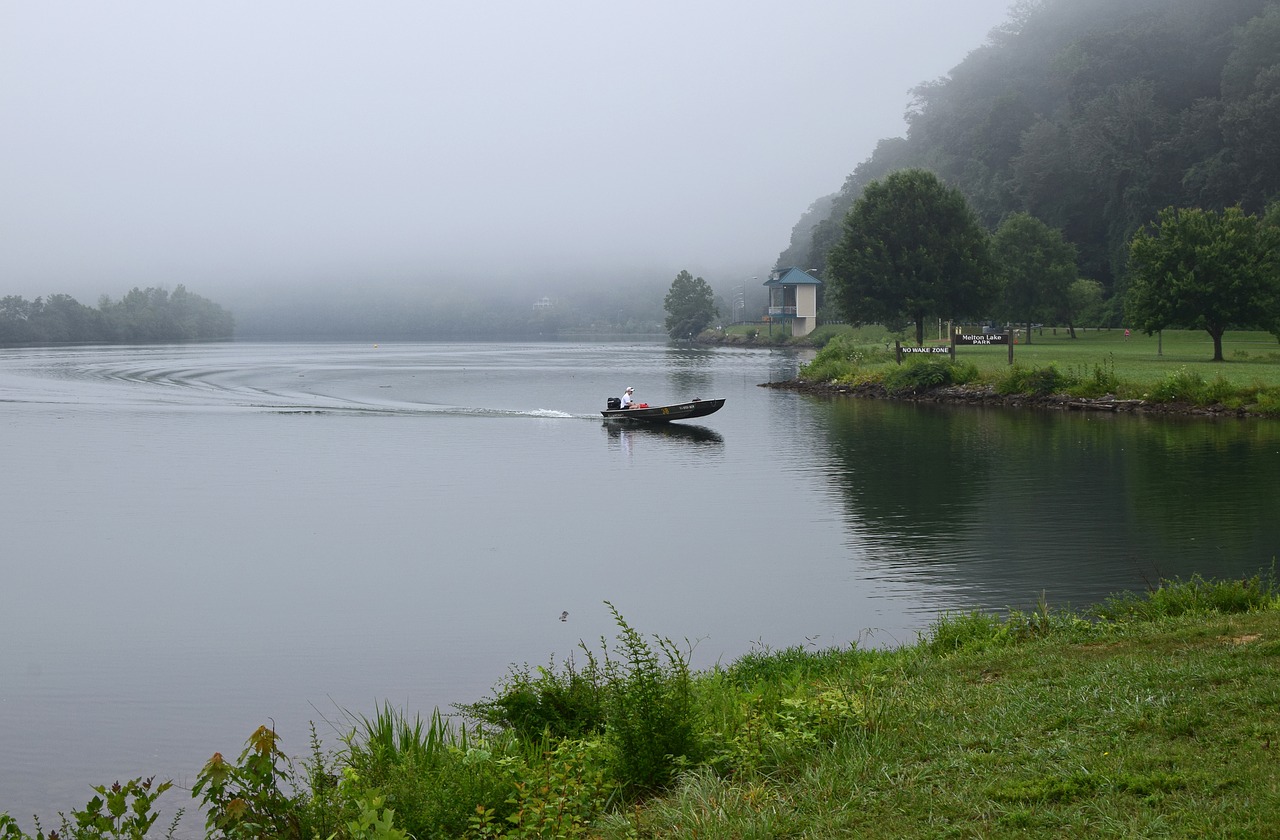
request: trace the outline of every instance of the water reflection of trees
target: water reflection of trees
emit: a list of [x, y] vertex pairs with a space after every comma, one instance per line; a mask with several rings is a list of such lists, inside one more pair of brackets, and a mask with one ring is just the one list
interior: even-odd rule
[[1163, 577], [1250, 574], [1268, 565], [1280, 546], [1280, 431], [1274, 424], [962, 408], [843, 399], [830, 405], [828, 430], [832, 480], [840, 487], [848, 509], [850, 530], [872, 560], [940, 582], [984, 592], [1007, 603], [1024, 603], [1042, 589], [1070, 593], [1074, 601], [1089, 601]]
[[973, 488], [984, 486], [991, 467], [990, 445], [983, 441], [991, 432], [981, 426], [979, 414], [931, 410], [927, 407], [904, 411], [905, 406], [878, 401], [844, 400], [833, 403], [829, 428], [831, 453], [840, 466], [832, 474], [843, 486], [854, 513], [862, 526], [909, 540], [934, 535], [952, 535], [964, 529], [973, 516]]
[[1256, 558], [1260, 564], [1268, 562], [1280, 552], [1280, 441], [1280, 429], [1273, 422], [1178, 420], [1140, 422], [1142, 433], [1133, 435], [1127, 443], [1137, 455], [1126, 462], [1135, 485], [1143, 490], [1131, 499], [1135, 518], [1148, 525], [1151, 539], [1163, 554], [1172, 556], [1192, 550], [1230, 571], [1235, 557]]

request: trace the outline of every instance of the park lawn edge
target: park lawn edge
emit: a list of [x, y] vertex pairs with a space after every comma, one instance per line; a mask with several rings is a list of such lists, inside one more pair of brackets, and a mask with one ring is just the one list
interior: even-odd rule
[[633, 811], [607, 818], [599, 837], [985, 837], [1060, 836], [1091, 837], [1273, 837], [1280, 822], [1280, 612], [1274, 608], [1242, 614], [1201, 614], [1151, 620], [1093, 623], [1070, 617], [1038, 637], [1007, 644], [991, 641], [948, 653], [931, 652], [929, 640], [884, 654], [889, 670], [875, 681], [874, 708], [864, 728], [813, 750], [808, 759], [782, 773], [757, 778], [727, 778], [697, 771], [685, 775], [675, 789]]

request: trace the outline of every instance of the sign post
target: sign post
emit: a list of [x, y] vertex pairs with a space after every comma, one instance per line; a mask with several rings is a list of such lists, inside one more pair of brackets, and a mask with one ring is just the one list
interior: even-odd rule
[[989, 334], [983, 333], [966, 334], [957, 328], [952, 334], [952, 347], [959, 345], [981, 346], [1002, 345], [1008, 345], [1008, 364], [1012, 365], [1014, 357], [1012, 330], [1007, 330], [1002, 333]]

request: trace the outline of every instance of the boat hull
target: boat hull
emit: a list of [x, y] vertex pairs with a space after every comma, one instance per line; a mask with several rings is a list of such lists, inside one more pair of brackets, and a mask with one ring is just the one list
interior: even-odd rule
[[706, 416], [717, 411], [723, 406], [725, 399], [705, 399], [670, 405], [623, 409], [606, 409], [601, 412], [603, 417], [610, 420], [620, 420], [650, 423], [662, 423]]

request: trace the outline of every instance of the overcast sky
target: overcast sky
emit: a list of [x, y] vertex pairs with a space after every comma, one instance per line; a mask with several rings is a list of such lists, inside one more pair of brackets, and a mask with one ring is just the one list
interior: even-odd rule
[[666, 280], [685, 267], [716, 285], [770, 269], [797, 219], [816, 198], [835, 191], [882, 137], [902, 135], [911, 86], [944, 75], [1006, 18], [1010, 0], [572, 0], [348, 0], [115, 0], [0, 0], [0, 295], [69, 292], [88, 304], [136, 286], [186, 286], [210, 297], [227, 284], [504, 280], [558, 273], [606, 278], [653, 271]]

